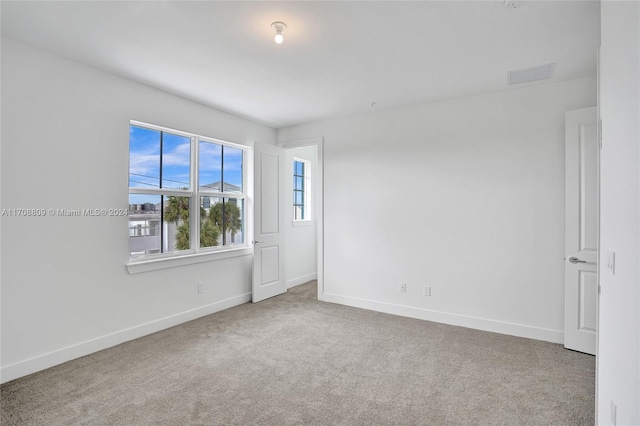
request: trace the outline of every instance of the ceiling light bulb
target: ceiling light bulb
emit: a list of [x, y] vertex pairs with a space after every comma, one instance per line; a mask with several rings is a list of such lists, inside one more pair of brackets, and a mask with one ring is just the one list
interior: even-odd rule
[[288, 27], [285, 23], [278, 21], [271, 23], [271, 26], [276, 32], [274, 39], [277, 44], [282, 44], [284, 38], [282, 34], [282, 32]]

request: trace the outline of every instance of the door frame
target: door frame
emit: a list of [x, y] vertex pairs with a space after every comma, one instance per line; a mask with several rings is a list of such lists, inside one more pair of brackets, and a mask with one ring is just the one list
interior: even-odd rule
[[595, 384], [595, 410], [594, 417], [597, 423], [598, 415], [599, 397], [598, 393], [599, 385], [599, 370], [598, 366], [600, 338], [600, 314], [601, 274], [600, 269], [601, 261], [600, 256], [602, 247], [601, 246], [601, 172], [602, 140], [602, 124], [600, 103], [601, 95], [601, 86], [600, 82], [601, 74], [601, 48], [599, 45], [596, 52], [596, 103], [597, 137], [597, 201], [598, 205], [597, 218], [597, 248], [598, 252], [597, 279], [598, 292], [597, 303], [597, 312], [596, 323], [597, 327], [596, 338]]
[[312, 146], [317, 146], [317, 163], [316, 167], [317, 175], [315, 184], [314, 207], [315, 226], [316, 230], [317, 258], [317, 300], [322, 302], [324, 293], [324, 204], [324, 141], [323, 137], [314, 137], [310, 138], [278, 142], [277, 146], [287, 149]]

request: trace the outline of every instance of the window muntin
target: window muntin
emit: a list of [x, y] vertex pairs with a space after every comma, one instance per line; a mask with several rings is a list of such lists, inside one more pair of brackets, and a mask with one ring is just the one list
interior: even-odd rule
[[129, 204], [129, 257], [133, 260], [160, 257], [172, 257], [206, 251], [218, 250], [234, 246], [246, 246], [244, 235], [245, 221], [244, 209], [246, 194], [243, 183], [244, 177], [245, 149], [225, 142], [131, 121], [130, 130]]
[[309, 199], [309, 177], [310, 163], [307, 161], [294, 159], [293, 166], [293, 221], [310, 220]]

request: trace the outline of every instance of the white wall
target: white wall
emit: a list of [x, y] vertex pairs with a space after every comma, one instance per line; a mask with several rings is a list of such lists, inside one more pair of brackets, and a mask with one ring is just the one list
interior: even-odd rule
[[[63, 217], [26, 218], [2, 217], [2, 354], [2, 381], [8, 380], [135, 337], [248, 300], [251, 292], [251, 257], [247, 256], [129, 276], [125, 268], [128, 254], [127, 218]], [[2, 38], [2, 208], [128, 208], [127, 188], [129, 120], [134, 119], [247, 145], [254, 140], [273, 144], [277, 136], [275, 130], [30, 47]], [[197, 280], [205, 284], [204, 294], [197, 294]]]
[[[285, 160], [289, 174], [285, 179], [285, 271], [287, 282], [287, 288], [302, 284], [317, 278], [317, 251], [315, 219], [313, 202], [315, 198], [317, 159], [317, 146], [312, 146], [287, 149], [285, 151]], [[294, 158], [309, 161], [311, 166], [310, 195], [312, 204], [310, 209], [311, 221], [293, 222], [293, 187], [292, 174]]]
[[[640, 4], [636, 2], [618, 2], [602, 1], [601, 6], [602, 30], [600, 92], [600, 105], [602, 122], [601, 183], [600, 322], [598, 357], [598, 396], [597, 425], [613, 424], [611, 416], [611, 401], [617, 405], [617, 425], [640, 425], [640, 216]], [[606, 266], [608, 249], [615, 250], [615, 276]]]
[[[398, 314], [558, 342], [563, 342], [564, 282], [564, 111], [596, 105], [595, 77], [570, 81], [536, 85], [512, 90], [296, 126], [278, 130], [278, 141], [324, 136], [324, 245], [325, 267], [324, 300]], [[424, 284], [432, 285], [432, 297], [420, 295]], [[399, 283], [407, 283], [407, 293], [399, 293]]]

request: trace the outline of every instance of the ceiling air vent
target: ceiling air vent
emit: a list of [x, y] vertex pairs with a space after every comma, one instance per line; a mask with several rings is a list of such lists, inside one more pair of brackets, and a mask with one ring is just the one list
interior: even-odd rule
[[536, 67], [508, 72], [508, 84], [511, 85], [525, 83], [540, 80], [549, 79], [552, 77], [555, 66], [555, 62], [550, 64], [548, 64]]

